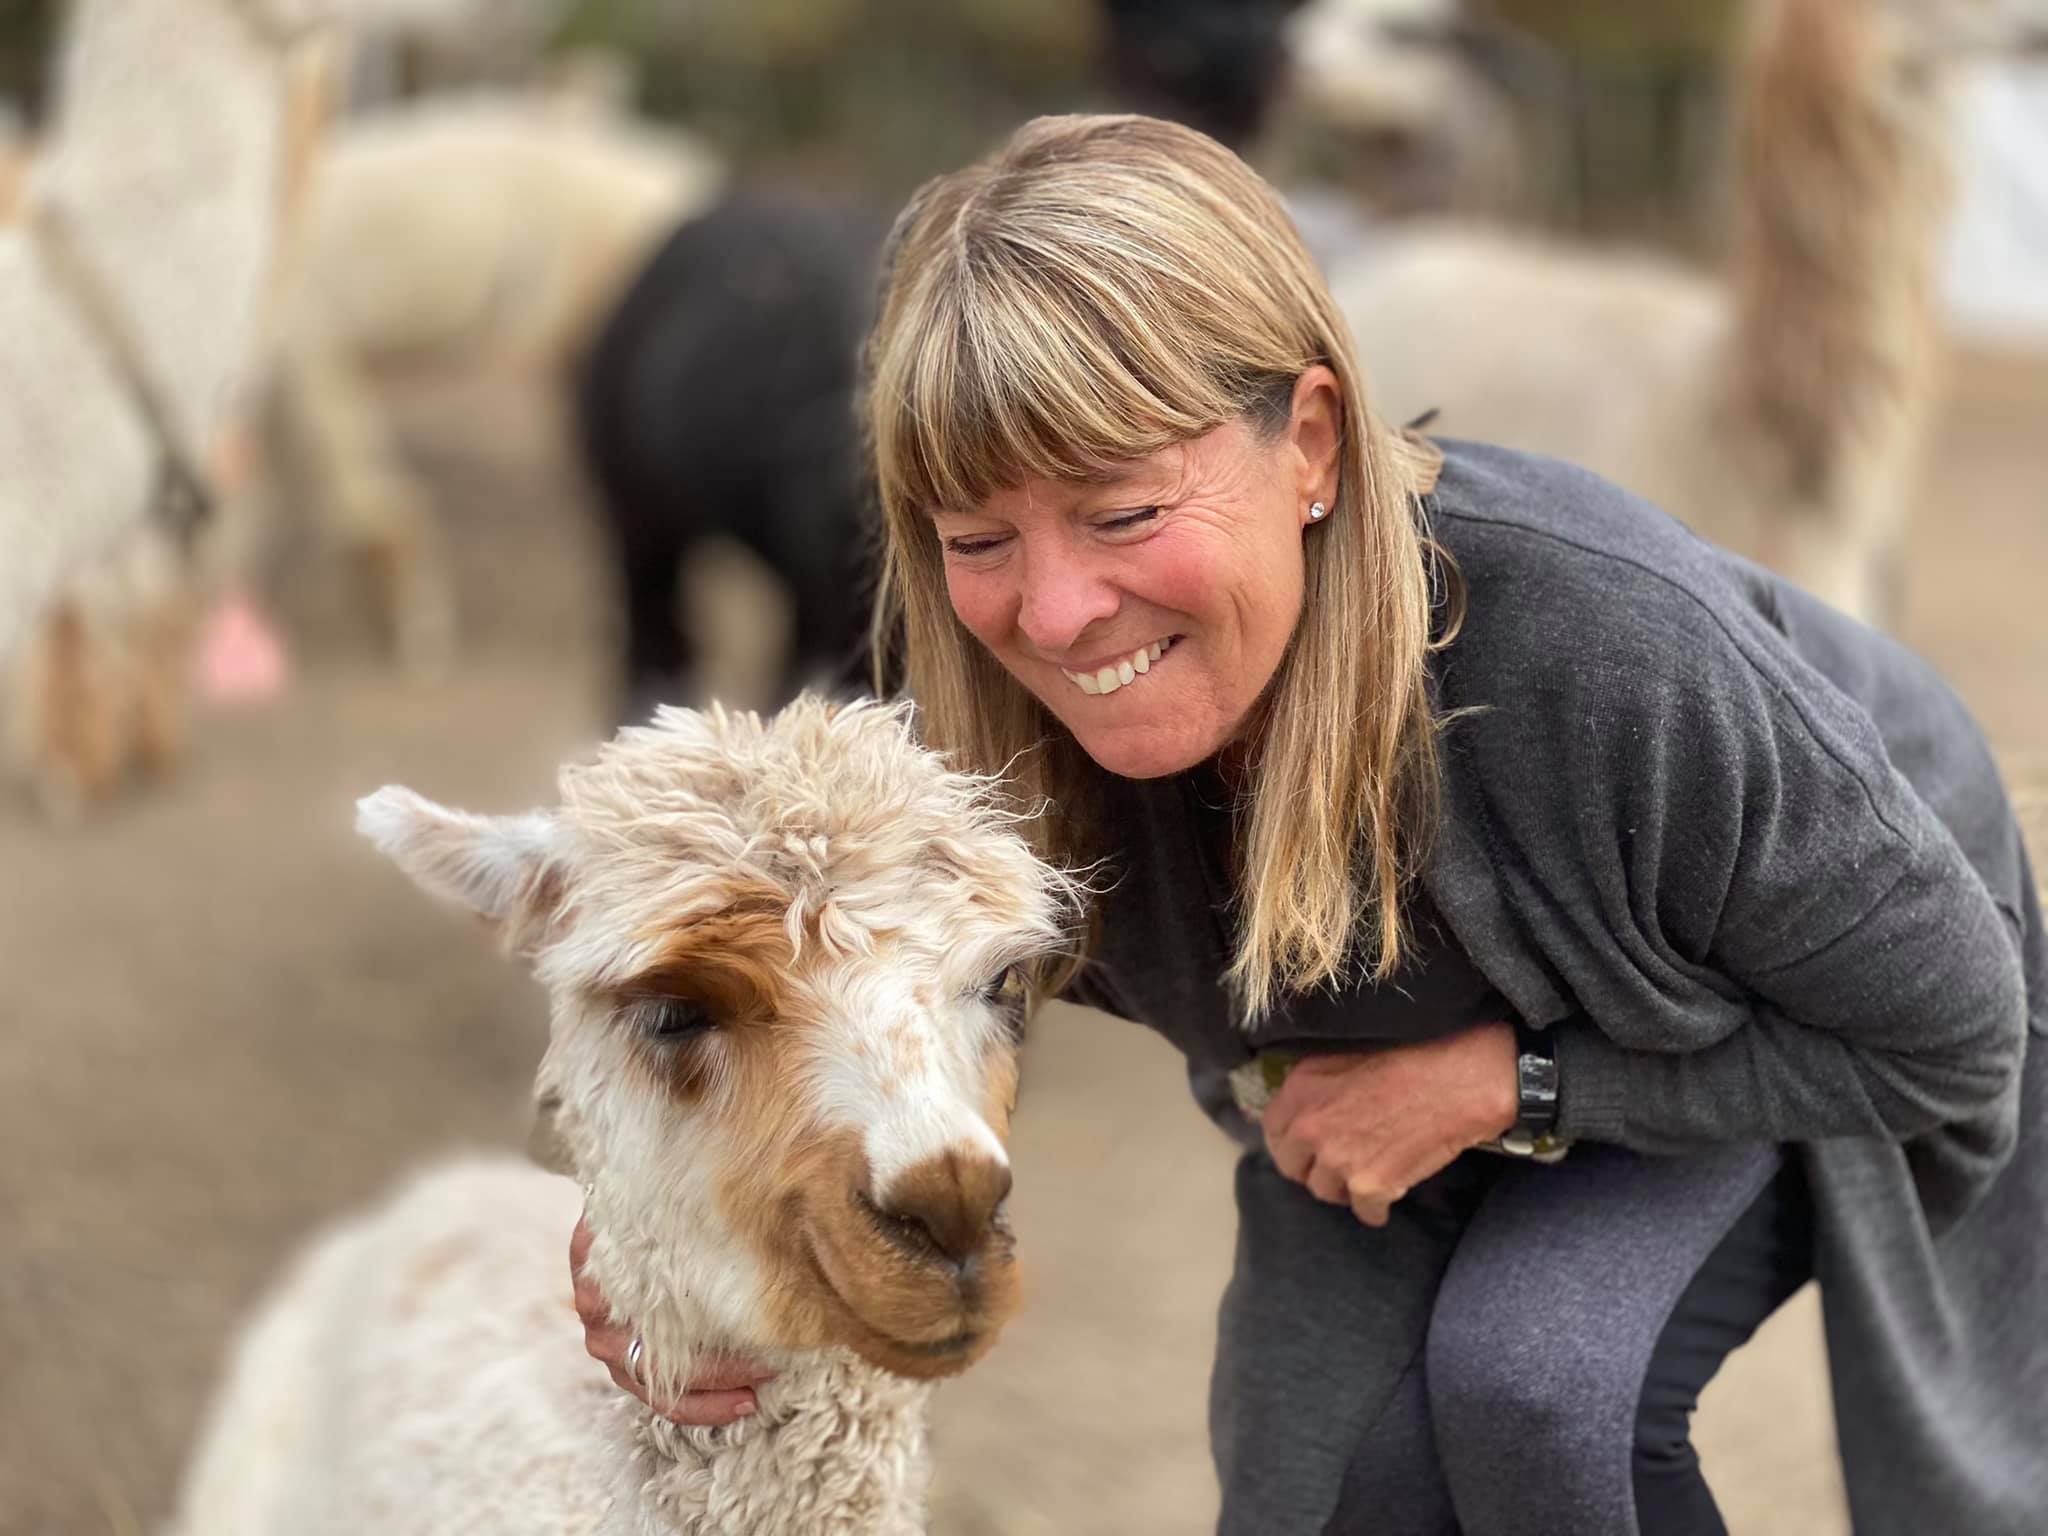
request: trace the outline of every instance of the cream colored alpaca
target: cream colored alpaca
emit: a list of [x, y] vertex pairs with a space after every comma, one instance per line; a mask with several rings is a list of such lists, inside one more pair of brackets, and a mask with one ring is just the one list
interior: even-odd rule
[[[652, 728], [624, 730], [591, 764], [563, 770], [559, 809], [498, 819], [461, 815], [391, 787], [361, 801], [358, 826], [425, 889], [479, 912], [550, 992], [554, 1022], [537, 1084], [575, 1183], [511, 1161], [457, 1162], [428, 1174], [390, 1204], [318, 1241], [245, 1335], [184, 1493], [181, 1536], [559, 1536], [564, 1533], [814, 1536], [923, 1531], [928, 1385], [982, 1354], [1014, 1306], [1006, 1146], [1021, 1003], [1014, 968], [1059, 945], [1075, 892], [1030, 853], [989, 784], [955, 774], [912, 742], [906, 711], [802, 699], [774, 718], [663, 710]], [[564, 1255], [580, 1203], [595, 1234], [588, 1267], [669, 1385], [712, 1350], [762, 1357], [781, 1374], [759, 1391], [760, 1415], [724, 1429], [679, 1430], [622, 1395], [584, 1354]]]
[[532, 95], [457, 97], [396, 108], [354, 120], [335, 131], [315, 169], [302, 232], [282, 292], [265, 374], [272, 412], [255, 526], [275, 522], [279, 503], [315, 506], [334, 541], [367, 567], [396, 656], [413, 670], [432, 672], [451, 658], [456, 617], [430, 490], [404, 457], [380, 384], [387, 379], [518, 377], [551, 394], [562, 390], [572, 362], [654, 245], [674, 224], [709, 200], [722, 175], [714, 157], [688, 137], [568, 99]]
[[1287, 21], [1287, 81], [1282, 98], [1284, 132], [1330, 139], [1350, 193], [1372, 213], [1398, 217], [1421, 207], [1482, 215], [1497, 213], [1526, 200], [1529, 178], [1508, 101], [1462, 54], [1452, 38], [1462, 10], [1458, 0], [1308, 0]]
[[312, 150], [325, 127], [349, 32], [472, 24], [492, 0], [80, 0], [70, 8], [61, 50], [57, 113], [33, 151], [11, 142], [0, 153], [0, 342], [7, 365], [0, 409], [0, 720], [18, 770], [51, 809], [68, 810], [110, 795], [133, 770], [165, 767], [180, 747], [191, 636], [213, 586], [236, 572], [244, 532], [219, 515], [219, 471], [245, 427], [241, 408]]
[[1924, 432], [1937, 387], [1933, 283], [1946, 207], [1943, 63], [1960, 45], [1943, 5], [1889, 0], [1758, 0], [1743, 75], [1737, 190], [1727, 278], [1718, 282], [1665, 262], [1593, 253], [1454, 227], [1398, 238], [1332, 275], [1381, 410], [1396, 420], [1439, 408], [1434, 429], [1545, 453], [1584, 465], [1646, 496], [1716, 541], [1769, 565], [1850, 612], [1872, 617], [1879, 607], [1880, 566], [1915, 489]]
[[8, 355], [0, 444], [0, 666], [21, 649], [7, 711], [22, 769], [50, 807], [64, 808], [107, 795], [133, 766], [160, 767], [176, 752], [194, 595], [189, 537], [259, 324], [298, 137], [322, 85], [329, 41], [290, 0], [82, 0], [72, 8], [59, 59], [58, 110], [38, 145], [0, 236], [0, 330]]

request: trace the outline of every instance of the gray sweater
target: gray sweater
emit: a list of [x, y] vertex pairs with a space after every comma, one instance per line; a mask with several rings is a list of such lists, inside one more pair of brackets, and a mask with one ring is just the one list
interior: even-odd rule
[[1417, 1037], [1507, 1009], [1557, 1034], [1565, 1133], [1656, 1154], [1755, 1139], [1800, 1145], [1818, 1205], [1817, 1251], [1845, 1469], [1858, 1532], [2048, 1533], [2048, 1052], [2025, 1046], [2048, 1029], [2048, 942], [2020, 835], [1979, 730], [1925, 663], [1593, 476], [1547, 460], [1453, 443], [1429, 518], [1469, 588], [1468, 619], [1433, 673], [1441, 707], [1463, 712], [1444, 737], [1445, 825], [1426, 875], [1425, 954], [1394, 988], [1354, 987], [1281, 1010], [1248, 1037], [1232, 1023], [1217, 982], [1229, 921], [1203, 781], [1110, 788], [1128, 876], [1111, 896], [1110, 943], [1080, 987], [1085, 998], [1161, 1029], [1187, 1053], [1197, 1097], [1224, 1128], [1249, 1141], [1221, 1077], [1263, 1044]]

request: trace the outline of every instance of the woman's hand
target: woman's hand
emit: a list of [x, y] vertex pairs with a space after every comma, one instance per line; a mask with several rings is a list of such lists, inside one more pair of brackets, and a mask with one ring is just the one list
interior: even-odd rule
[[1433, 1041], [1387, 1047], [1369, 1052], [1311, 1056], [1296, 1064], [1261, 1118], [1268, 1148], [1279, 1171], [1327, 1202], [1350, 1205], [1365, 1225], [1384, 1226], [1393, 1203], [1468, 1148], [1500, 1135], [1513, 1125], [1519, 1104], [1514, 1030], [1507, 1023], [1488, 1023]]
[[713, 1427], [727, 1425], [752, 1414], [758, 1409], [754, 1389], [774, 1377], [750, 1361], [732, 1357], [715, 1357], [700, 1362], [682, 1397], [656, 1404], [626, 1365], [633, 1335], [612, 1322], [609, 1306], [595, 1282], [583, 1270], [593, 1236], [581, 1218], [572, 1235], [570, 1254], [576, 1310], [585, 1327], [587, 1352], [607, 1367], [616, 1385], [680, 1425]]

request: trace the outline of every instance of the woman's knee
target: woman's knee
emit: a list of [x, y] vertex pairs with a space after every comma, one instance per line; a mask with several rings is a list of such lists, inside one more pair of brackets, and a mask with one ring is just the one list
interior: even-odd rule
[[1626, 1427], [1634, 1418], [1643, 1362], [1632, 1352], [1609, 1354], [1596, 1339], [1568, 1336], [1572, 1331], [1511, 1306], [1439, 1306], [1430, 1330], [1426, 1363], [1431, 1413], [1439, 1437], [1451, 1455], [1487, 1461], [1535, 1459], [1550, 1468], [1587, 1447], [1597, 1425]]
[[1441, 1463], [1462, 1528], [1473, 1536], [1527, 1529], [1610, 1533], [1633, 1530], [1630, 1449], [1641, 1377], [1639, 1352], [1608, 1353], [1599, 1340], [1514, 1306], [1475, 1305], [1440, 1306], [1428, 1338], [1427, 1367], [1431, 1415]]

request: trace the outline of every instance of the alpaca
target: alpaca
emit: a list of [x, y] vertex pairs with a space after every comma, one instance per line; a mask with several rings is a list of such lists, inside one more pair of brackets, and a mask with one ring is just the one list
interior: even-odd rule
[[884, 223], [850, 209], [752, 188], [686, 220], [658, 249], [608, 318], [579, 373], [576, 404], [580, 442], [614, 551], [626, 623], [621, 683], [624, 718], [640, 717], [657, 702], [687, 702], [698, 685], [688, 628], [678, 621], [678, 586], [683, 570], [707, 539], [725, 536], [747, 546], [789, 591], [795, 623], [774, 702], [847, 676], [863, 642], [870, 586], [861, 559], [867, 545], [854, 396], [857, 353], [865, 330]]
[[361, 562], [393, 654], [415, 674], [440, 671], [452, 658], [457, 616], [430, 490], [404, 457], [380, 384], [389, 378], [475, 378], [492, 371], [560, 389], [610, 307], [664, 233], [710, 198], [722, 175], [715, 158], [690, 138], [561, 97], [480, 93], [380, 110], [354, 119], [331, 133], [312, 175], [301, 227], [288, 260], [260, 378], [263, 424], [252, 491], [229, 512], [248, 540], [279, 521], [281, 507], [305, 502], [314, 508], [333, 543]]
[[331, 34], [292, 11], [220, 0], [138, 5], [129, 0], [79, 0], [59, 54], [58, 108], [37, 143], [0, 233], [0, 332], [9, 338], [11, 391], [0, 417], [0, 566], [0, 666], [16, 659], [9, 700], [16, 758], [48, 808], [62, 810], [106, 796], [135, 767], [162, 768], [178, 750], [187, 635], [194, 615], [197, 532], [207, 516], [215, 447], [232, 422], [230, 402], [256, 331], [293, 168], [326, 83]]
[[1288, 19], [1286, 84], [1277, 112], [1278, 136], [1291, 156], [1320, 162], [1366, 212], [1379, 217], [1409, 216], [1424, 212], [1494, 213], [1526, 201], [1530, 178], [1503, 78], [1529, 72], [1528, 45], [1507, 32], [1468, 25], [1456, 0], [1310, 0]]
[[1555, 455], [1586, 466], [1642, 494], [1717, 542], [1768, 565], [1838, 606], [1866, 618], [1879, 613], [1883, 563], [1906, 510], [1937, 385], [1933, 276], [1946, 201], [1943, 60], [1959, 52], [1939, 6], [1906, 7], [1897, 0], [1757, 0], [1744, 71], [1729, 274], [1721, 283], [1658, 260], [1592, 254], [1507, 235], [1447, 227], [1396, 238], [1333, 271], [1332, 283], [1383, 411], [1398, 420], [1435, 408], [1445, 431]]
[[1286, 26], [1302, 0], [1097, 0], [1106, 49], [1106, 67], [1113, 84], [1134, 109], [1175, 118], [1239, 150], [1257, 135], [1287, 71]]
[[[552, 1026], [536, 1089], [573, 1184], [530, 1166], [465, 1160], [432, 1172], [386, 1207], [325, 1237], [304, 1257], [246, 1334], [188, 1480], [177, 1530], [187, 1536], [449, 1533], [824, 1536], [922, 1531], [929, 1385], [985, 1352], [1016, 1303], [1006, 1141], [1024, 996], [1020, 970], [1065, 944], [1078, 889], [1031, 853], [995, 783], [955, 773], [913, 741], [906, 707], [831, 706], [807, 695], [774, 717], [667, 709], [562, 774], [560, 808], [507, 818], [472, 817], [391, 787], [360, 801], [358, 827], [423, 888], [479, 913], [551, 994]], [[623, 1396], [583, 1355], [564, 1254], [580, 1199], [594, 1237], [587, 1269], [646, 1346], [646, 1365], [665, 1392], [713, 1353], [755, 1357], [780, 1373], [758, 1391], [759, 1414], [722, 1429], [681, 1429]]]

